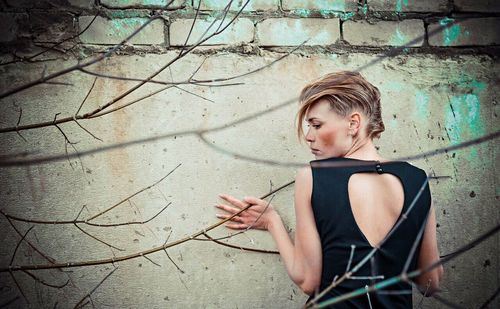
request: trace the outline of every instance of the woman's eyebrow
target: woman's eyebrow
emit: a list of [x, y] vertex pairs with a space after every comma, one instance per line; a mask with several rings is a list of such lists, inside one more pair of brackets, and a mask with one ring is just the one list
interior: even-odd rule
[[307, 119], [307, 122], [310, 122], [314, 120], [320, 120], [316, 117], [311, 117]]

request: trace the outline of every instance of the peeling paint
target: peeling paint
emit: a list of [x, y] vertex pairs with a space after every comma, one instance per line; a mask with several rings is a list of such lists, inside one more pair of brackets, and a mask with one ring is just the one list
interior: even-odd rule
[[[454, 96], [450, 98], [450, 105], [446, 107], [445, 122], [446, 129], [449, 135], [452, 144], [457, 144], [463, 142], [464, 140], [481, 136], [485, 134], [485, 130], [480, 115], [480, 102], [478, 96], [475, 94], [465, 94], [463, 95]], [[471, 160], [477, 158], [477, 150], [473, 147], [470, 151]]]
[[[468, 139], [475, 138], [485, 134], [485, 130], [483, 122], [481, 118], [480, 107], [481, 106], [479, 96], [487, 87], [487, 83], [478, 80], [474, 77], [467, 74], [461, 74], [452, 80], [453, 85], [460, 94], [458, 94], [450, 98], [450, 104], [446, 106], [445, 117], [445, 126], [452, 144], [456, 144]], [[469, 160], [473, 160], [477, 159], [477, 148], [471, 148], [469, 151]]]
[[454, 22], [454, 19], [446, 17], [439, 21], [439, 23], [442, 27], [446, 27], [443, 31], [443, 45], [446, 46], [450, 46], [454, 43], [458, 41], [461, 35], [466, 36], [464, 37], [470, 36], [470, 32], [468, 31], [464, 31], [462, 32], [460, 25], [456, 24], [456, 23], [450, 26], [448, 25]]
[[345, 21], [345, 20], [349, 20], [353, 18], [355, 15], [355, 13], [353, 12], [350, 12], [346, 13], [342, 13], [340, 17], [341, 17], [341, 19]]
[[360, 11], [363, 15], [367, 15], [368, 11], [368, 6], [369, 5], [365, 4], [360, 8]]
[[301, 17], [306, 17], [306, 18], [310, 16], [311, 14], [311, 10], [305, 9], [295, 9], [297, 10], [293, 10], [292, 13]]

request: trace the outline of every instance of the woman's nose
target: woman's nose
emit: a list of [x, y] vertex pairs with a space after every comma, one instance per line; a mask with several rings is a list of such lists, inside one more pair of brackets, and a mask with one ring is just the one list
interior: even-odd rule
[[313, 142], [314, 140], [313, 134], [311, 134], [311, 130], [309, 128], [305, 137], [307, 142]]

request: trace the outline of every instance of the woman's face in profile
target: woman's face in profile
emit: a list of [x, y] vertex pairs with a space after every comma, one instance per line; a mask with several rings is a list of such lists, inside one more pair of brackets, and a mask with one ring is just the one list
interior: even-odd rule
[[353, 140], [351, 135], [349, 135], [349, 121], [347, 117], [343, 117], [335, 112], [331, 110], [329, 102], [323, 99], [314, 104], [308, 111], [305, 118], [308, 123], [308, 128], [306, 136], [305, 136], [312, 153], [315, 155], [316, 159], [323, 159], [333, 157], [342, 157], [348, 152], [352, 145]]

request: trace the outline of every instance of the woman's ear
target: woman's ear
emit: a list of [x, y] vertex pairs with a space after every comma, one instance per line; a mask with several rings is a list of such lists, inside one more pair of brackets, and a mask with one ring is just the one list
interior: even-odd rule
[[353, 112], [349, 117], [349, 131], [350, 135], [354, 136], [358, 133], [361, 126], [361, 114], [358, 112]]

